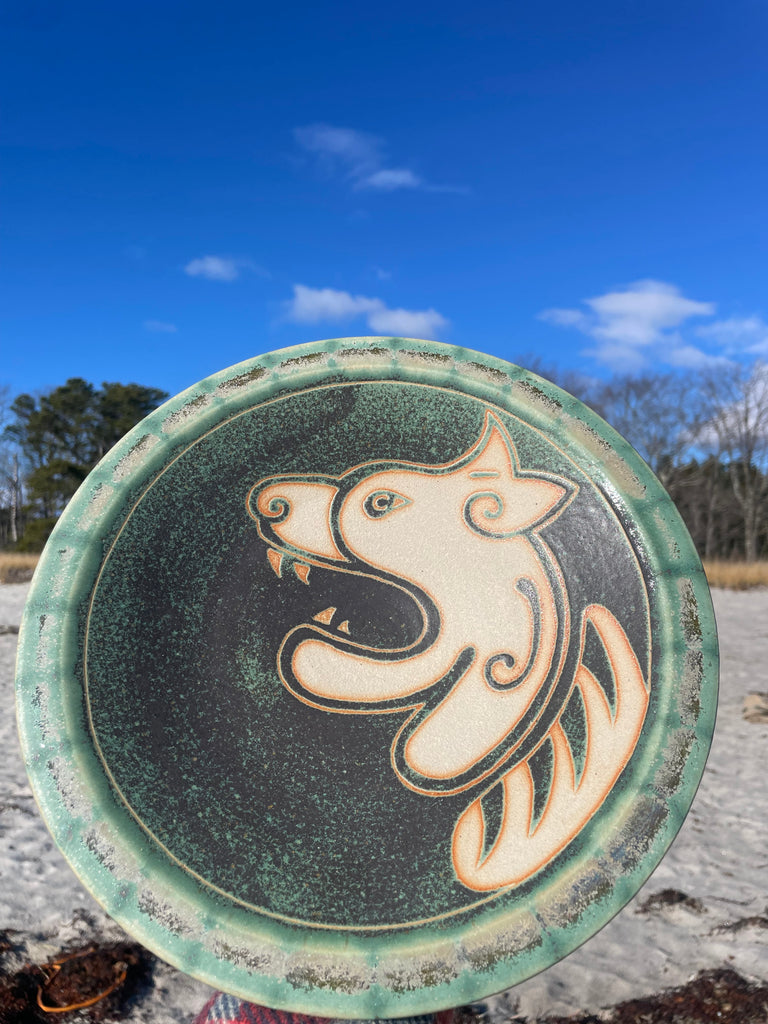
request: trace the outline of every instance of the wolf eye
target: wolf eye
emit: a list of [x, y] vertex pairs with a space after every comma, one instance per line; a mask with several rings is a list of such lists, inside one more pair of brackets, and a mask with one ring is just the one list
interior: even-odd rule
[[390, 513], [411, 503], [410, 499], [396, 492], [380, 490], [371, 493], [365, 499], [363, 503], [364, 512], [369, 518], [378, 519]]

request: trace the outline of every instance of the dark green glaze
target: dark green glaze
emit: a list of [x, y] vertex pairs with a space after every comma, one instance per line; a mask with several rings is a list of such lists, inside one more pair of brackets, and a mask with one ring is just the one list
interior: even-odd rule
[[[620, 909], [652, 871], [679, 828], [701, 776], [714, 722], [718, 654], [713, 615], [700, 563], [675, 509], [641, 459], [595, 414], [545, 381], [495, 359], [433, 343], [379, 338], [323, 342], [260, 357], [209, 378], [157, 410], [125, 438], [91, 474], [58, 524], [36, 574], [22, 628], [17, 678], [20, 728], [30, 776], [46, 822], [78, 875], [116, 919], [158, 954], [211, 984], [270, 1005], [327, 1016], [399, 1016], [459, 1004], [519, 982], [574, 949]], [[368, 470], [344, 477], [353, 466], [421, 464], [428, 475], [446, 475], [482, 434], [489, 413], [513, 439], [522, 470], [534, 479], [562, 479], [573, 491], [567, 509], [532, 539], [541, 560], [560, 569], [574, 632], [558, 641], [568, 651], [551, 684], [546, 714], [527, 739], [486, 757], [455, 793], [448, 782], [429, 795], [403, 783], [392, 767], [410, 776], [395, 739], [408, 722], [411, 733], [442, 699], [438, 686], [424, 695], [419, 719], [405, 699], [383, 713], [351, 714], [305, 702], [278, 675], [281, 639], [325, 607], [342, 610], [356, 642], [383, 653], [417, 644], [424, 625], [418, 589], [405, 590], [373, 572], [343, 577], [321, 559], [313, 562], [310, 586], [298, 575], [299, 548], [274, 572], [248, 495], [259, 482], [276, 476], [350, 489]], [[587, 716], [575, 676], [581, 664], [594, 675], [614, 716], [617, 682], [591, 618], [577, 636], [582, 609], [606, 606], [621, 624], [650, 685], [650, 703], [636, 749], [607, 799], [564, 848], [523, 882], [482, 892], [463, 884], [451, 861], [452, 828], [472, 800], [482, 795], [486, 854], [504, 826], [503, 777], [526, 757], [534, 780], [531, 833], [545, 816], [556, 764], [548, 725], [559, 720], [579, 780], [586, 760]], [[490, 473], [478, 473], [486, 517], [480, 530], [500, 538]], [[502, 693], [511, 655], [493, 655], [485, 679]], [[405, 503], [384, 495], [369, 511], [373, 519]], [[444, 685], [447, 694], [466, 668], [459, 660]]]

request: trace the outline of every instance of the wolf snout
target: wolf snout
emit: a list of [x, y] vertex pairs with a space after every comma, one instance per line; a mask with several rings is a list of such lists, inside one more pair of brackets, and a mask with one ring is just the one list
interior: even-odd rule
[[338, 561], [346, 561], [335, 540], [331, 522], [331, 508], [338, 489], [330, 484], [307, 481], [278, 479], [273, 478], [257, 483], [248, 496], [248, 512], [256, 520], [261, 537], [269, 543], [287, 545], [294, 551]]

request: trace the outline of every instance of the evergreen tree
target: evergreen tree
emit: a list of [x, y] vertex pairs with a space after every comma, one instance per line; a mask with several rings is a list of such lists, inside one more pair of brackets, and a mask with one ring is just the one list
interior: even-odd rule
[[47, 535], [69, 500], [90, 471], [117, 441], [167, 397], [165, 392], [135, 384], [103, 383], [100, 390], [81, 378], [70, 378], [66, 383], [39, 397], [28, 394], [18, 395], [9, 409], [14, 418], [4, 434], [18, 445], [24, 461], [28, 519], [42, 521], [34, 531], [36, 547], [41, 535]]

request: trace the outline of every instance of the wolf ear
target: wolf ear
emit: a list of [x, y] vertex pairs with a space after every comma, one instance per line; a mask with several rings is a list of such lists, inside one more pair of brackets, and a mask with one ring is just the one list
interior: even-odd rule
[[464, 520], [473, 531], [487, 537], [503, 539], [525, 532], [556, 516], [574, 496], [575, 488], [568, 481], [550, 474], [532, 473], [521, 473], [514, 443], [503, 425], [492, 414], [487, 413], [484, 431], [464, 472], [478, 489], [467, 498], [464, 507]]

